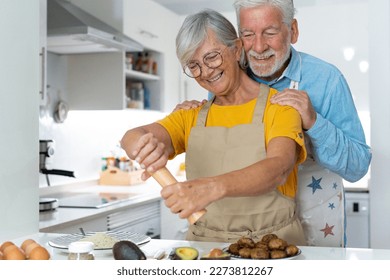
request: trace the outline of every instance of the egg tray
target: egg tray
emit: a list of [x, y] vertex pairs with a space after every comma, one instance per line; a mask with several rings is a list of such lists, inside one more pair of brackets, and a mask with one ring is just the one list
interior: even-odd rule
[[[122, 240], [127, 240], [132, 242], [138, 245], [144, 244], [150, 241], [151, 237], [141, 234], [132, 232], [112, 231], [103, 232], [103, 233], [119, 241]], [[86, 232], [85, 235], [78, 233], [61, 236], [54, 239], [47, 243], [52, 247], [60, 249], [68, 249], [70, 243], [78, 241], [88, 236], [91, 236], [99, 232]], [[110, 250], [113, 248], [100, 248], [94, 250]]]

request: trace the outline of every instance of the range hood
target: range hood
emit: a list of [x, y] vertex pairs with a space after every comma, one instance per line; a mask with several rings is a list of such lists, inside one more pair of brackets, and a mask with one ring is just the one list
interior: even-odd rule
[[47, 0], [47, 49], [52, 52], [60, 54], [93, 53], [99, 52], [128, 51], [138, 52], [143, 50], [143, 46], [139, 43], [123, 34], [114, 28], [66, 0]]

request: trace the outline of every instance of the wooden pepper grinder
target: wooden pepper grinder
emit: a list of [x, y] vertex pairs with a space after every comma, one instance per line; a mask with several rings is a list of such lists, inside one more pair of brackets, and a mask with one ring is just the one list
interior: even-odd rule
[[[170, 173], [170, 171], [165, 167], [161, 169], [152, 174], [152, 176], [160, 185], [162, 187], [176, 183], [178, 183], [177, 182], [176, 178]], [[201, 217], [206, 213], [206, 210], [202, 210], [192, 214], [188, 219], [189, 223], [193, 224]]]

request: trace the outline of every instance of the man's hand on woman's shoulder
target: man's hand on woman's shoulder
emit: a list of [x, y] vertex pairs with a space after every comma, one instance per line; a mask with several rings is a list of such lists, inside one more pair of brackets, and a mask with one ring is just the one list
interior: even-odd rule
[[186, 110], [196, 108], [202, 105], [208, 101], [205, 99], [201, 100], [203, 101], [193, 100], [187, 100], [179, 104], [177, 104], [173, 111], [174, 112], [178, 110], [182, 109]]

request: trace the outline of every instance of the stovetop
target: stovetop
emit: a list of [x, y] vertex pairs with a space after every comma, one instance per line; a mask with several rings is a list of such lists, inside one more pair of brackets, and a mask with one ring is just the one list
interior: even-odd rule
[[59, 207], [70, 208], [100, 208], [104, 207], [127, 200], [135, 195], [131, 193], [117, 193], [101, 192], [99, 193], [79, 193], [59, 198]]

